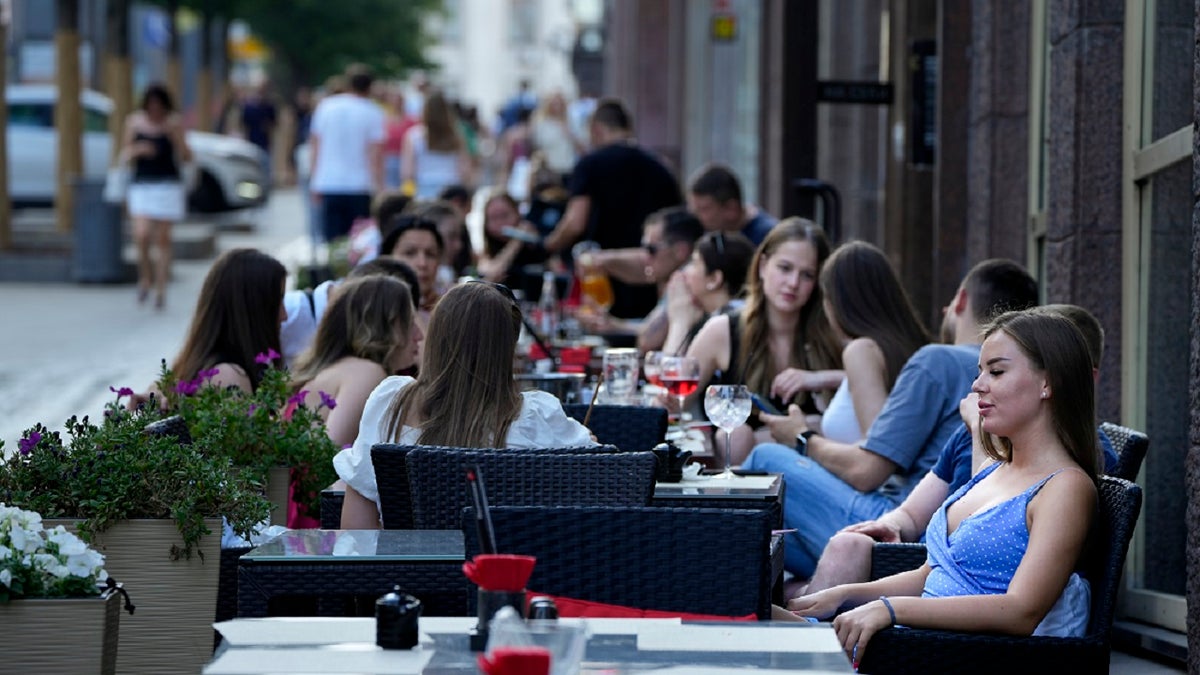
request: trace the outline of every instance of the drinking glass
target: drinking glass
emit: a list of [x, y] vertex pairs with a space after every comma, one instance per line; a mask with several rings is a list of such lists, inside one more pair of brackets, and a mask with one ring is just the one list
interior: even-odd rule
[[643, 360], [643, 371], [647, 384], [653, 385], [660, 388], [662, 385], [660, 377], [661, 371], [661, 361], [664, 355], [661, 351], [647, 351]]
[[572, 253], [580, 281], [581, 295], [594, 307], [606, 312], [611, 308], [614, 300], [612, 286], [607, 274], [596, 262], [595, 254], [602, 249], [596, 242], [588, 241], [578, 242], [572, 249]]
[[603, 357], [603, 378], [606, 397], [609, 402], [626, 405], [636, 389], [638, 368], [638, 353], [636, 349], [630, 348], [610, 348], [605, 351]]
[[670, 394], [678, 397], [680, 407], [679, 418], [681, 423], [691, 418], [685, 411], [685, 398], [697, 390], [700, 377], [700, 363], [695, 357], [663, 357], [660, 362], [660, 381]]
[[710, 385], [705, 391], [704, 407], [709, 420], [721, 429], [726, 432], [726, 449], [724, 471], [714, 478], [725, 479], [733, 477], [731, 457], [731, 432], [746, 422], [751, 410], [751, 397], [748, 389], [743, 385]]

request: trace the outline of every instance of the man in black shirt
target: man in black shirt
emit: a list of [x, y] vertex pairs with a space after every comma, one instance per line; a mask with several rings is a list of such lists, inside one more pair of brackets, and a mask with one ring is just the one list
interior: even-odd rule
[[[593, 150], [578, 161], [572, 174], [569, 199], [564, 217], [543, 243], [548, 251], [561, 250], [580, 240], [593, 240], [605, 249], [639, 247], [645, 218], [662, 208], [681, 204], [683, 200], [678, 181], [659, 160], [635, 143], [630, 115], [621, 102], [609, 98], [598, 103], [589, 125]], [[614, 301], [609, 314], [619, 318], [641, 318], [654, 307], [656, 296], [653, 286], [629, 285], [613, 279]]]

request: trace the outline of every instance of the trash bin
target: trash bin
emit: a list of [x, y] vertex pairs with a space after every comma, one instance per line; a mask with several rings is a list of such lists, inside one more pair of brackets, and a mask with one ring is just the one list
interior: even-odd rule
[[104, 180], [80, 179], [73, 182], [73, 219], [74, 247], [72, 271], [74, 279], [79, 282], [119, 283], [132, 281], [135, 276], [133, 267], [125, 263], [122, 256], [123, 240], [122, 205], [107, 203], [103, 198]]

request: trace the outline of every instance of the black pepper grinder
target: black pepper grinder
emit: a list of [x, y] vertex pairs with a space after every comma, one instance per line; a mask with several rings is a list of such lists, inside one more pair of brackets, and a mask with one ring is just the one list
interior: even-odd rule
[[397, 584], [392, 591], [379, 598], [376, 602], [376, 642], [378, 646], [387, 649], [411, 649], [419, 643], [419, 618], [422, 608], [420, 601], [415, 597], [400, 592], [400, 588]]

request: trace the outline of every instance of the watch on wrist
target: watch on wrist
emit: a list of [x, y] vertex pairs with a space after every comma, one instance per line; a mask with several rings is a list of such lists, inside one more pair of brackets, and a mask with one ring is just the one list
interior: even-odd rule
[[808, 456], [808, 444], [810, 439], [818, 433], [813, 430], [809, 429], [796, 434], [796, 442], [795, 449], [797, 453], [803, 456]]

